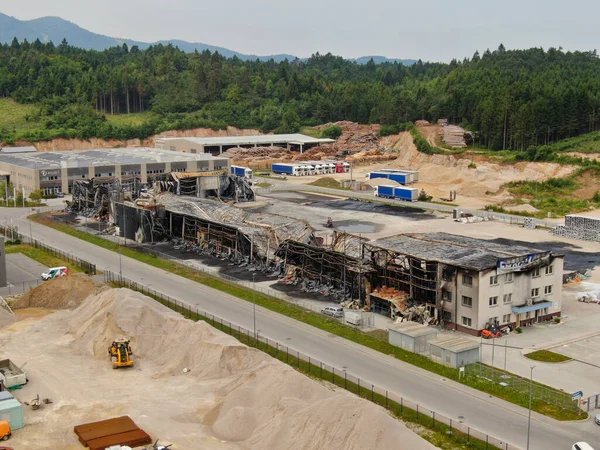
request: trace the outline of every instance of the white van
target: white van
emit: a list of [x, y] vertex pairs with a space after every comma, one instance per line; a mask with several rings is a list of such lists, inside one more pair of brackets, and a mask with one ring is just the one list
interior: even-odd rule
[[47, 280], [51, 279], [68, 275], [68, 268], [64, 266], [60, 266], [60, 267], [49, 268], [48, 270], [41, 275], [42, 280], [46, 281]]
[[594, 450], [594, 448], [590, 445], [584, 442], [580, 442], [576, 443], [572, 446], [572, 450]]

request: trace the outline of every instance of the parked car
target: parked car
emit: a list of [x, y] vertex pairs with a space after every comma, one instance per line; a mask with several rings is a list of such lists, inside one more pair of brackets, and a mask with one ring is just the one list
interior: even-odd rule
[[572, 450], [594, 450], [594, 448], [592, 446], [585, 442], [577, 442], [572, 446]]
[[65, 197], [64, 193], [58, 193], [57, 196], [57, 198], [63, 198]]
[[322, 313], [336, 318], [340, 318], [344, 316], [343, 308], [338, 306], [329, 306], [321, 310]]
[[10, 425], [8, 421], [0, 421], [0, 438], [3, 442], [4, 441], [8, 440], [11, 436], [11, 430]]
[[42, 280], [46, 281], [47, 280], [51, 279], [68, 275], [68, 268], [64, 266], [60, 266], [60, 267], [49, 268], [48, 270], [41, 275]]
[[597, 414], [594, 419], [595, 423], [599, 425], [600, 425], [600, 414]]

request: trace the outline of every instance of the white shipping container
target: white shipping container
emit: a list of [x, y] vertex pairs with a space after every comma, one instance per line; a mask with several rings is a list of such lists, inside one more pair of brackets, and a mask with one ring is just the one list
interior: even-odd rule
[[350, 324], [354, 325], [359, 326], [362, 324], [362, 314], [358, 312], [349, 311], [345, 311], [345, 321]]

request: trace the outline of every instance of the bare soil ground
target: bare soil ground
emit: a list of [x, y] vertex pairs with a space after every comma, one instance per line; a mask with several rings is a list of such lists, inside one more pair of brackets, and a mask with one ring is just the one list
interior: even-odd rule
[[[431, 449], [435, 448], [381, 408], [335, 387], [314, 381], [261, 352], [246, 346], [202, 322], [192, 322], [143, 295], [126, 289], [110, 289], [89, 297], [75, 310], [63, 310], [23, 309], [18, 311], [19, 320], [0, 330], [0, 352], [20, 364], [26, 361], [29, 384], [14, 393], [20, 401], [29, 401], [37, 395], [51, 398], [55, 402], [37, 411], [25, 408], [26, 427], [13, 433], [11, 445], [20, 450], [59, 448], [63, 450], [81, 449], [72, 427], [78, 424], [127, 414], [155, 439], [174, 444], [173, 449], [376, 449], [380, 448]], [[107, 347], [118, 336], [131, 339], [135, 363], [132, 369], [113, 370], [107, 355]], [[58, 305], [70, 303], [67, 295]]]

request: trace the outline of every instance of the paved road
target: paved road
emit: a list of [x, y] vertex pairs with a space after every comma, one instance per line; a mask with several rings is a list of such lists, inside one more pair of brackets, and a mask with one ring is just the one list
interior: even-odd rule
[[[289, 345], [306, 354], [339, 368], [346, 367], [348, 372], [437, 412], [458, 420], [461, 415], [464, 423], [485, 433], [504, 439], [513, 446], [525, 448], [528, 412], [524, 409], [453, 382], [443, 380], [438, 376], [314, 328], [264, 309], [257, 307], [257, 328], [263, 336]], [[148, 266], [128, 258], [123, 258], [122, 263], [124, 276], [165, 294], [252, 330], [252, 305], [236, 298], [216, 291], [159, 269]], [[533, 412], [531, 449], [569, 449], [573, 443], [582, 440], [600, 446], [600, 430], [591, 420], [581, 423], [560, 423]], [[99, 269], [118, 271], [119, 261], [117, 254], [35, 223], [32, 227], [33, 237], [42, 241], [95, 263]], [[0, 216], [16, 212], [0, 208]], [[30, 225], [23, 220], [22, 230]]]

